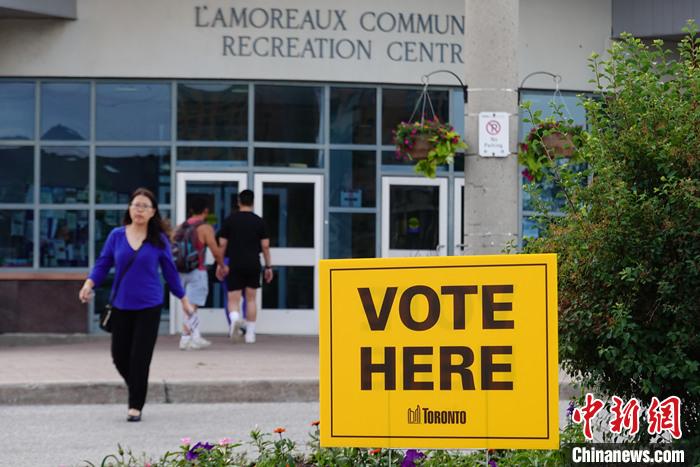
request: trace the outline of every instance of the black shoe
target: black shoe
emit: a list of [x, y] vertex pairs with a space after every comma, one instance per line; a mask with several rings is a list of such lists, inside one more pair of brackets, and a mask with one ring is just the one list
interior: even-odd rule
[[141, 415], [140, 413], [137, 415], [127, 415], [127, 421], [130, 422], [137, 422], [141, 421]]

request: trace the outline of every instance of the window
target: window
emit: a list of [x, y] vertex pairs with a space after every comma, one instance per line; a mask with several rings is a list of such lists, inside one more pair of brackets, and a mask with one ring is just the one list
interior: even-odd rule
[[330, 198], [329, 202], [330, 206], [359, 208], [362, 207], [374, 207], [376, 195], [376, 157], [374, 151], [332, 150], [330, 158]]
[[[550, 103], [554, 102], [557, 105], [561, 105], [565, 118], [571, 118], [575, 124], [585, 126], [586, 122], [585, 109], [579, 104], [580, 99], [575, 92], [564, 92], [556, 95], [551, 91], [522, 91], [521, 96], [521, 101], [530, 101], [532, 112], [542, 110], [542, 119], [553, 114]], [[537, 213], [531, 203], [530, 195], [522, 188], [529, 183], [525, 177], [521, 175], [521, 197], [522, 203], [521, 236], [522, 242], [527, 242], [527, 238], [535, 238], [539, 236], [539, 231], [536, 223], [533, 218]], [[550, 202], [553, 208], [549, 215], [556, 216], [562, 215], [560, 211], [564, 201], [559, 188], [550, 182], [544, 182], [542, 186], [542, 198]], [[519, 140], [523, 142], [533, 125], [522, 120], [527, 117], [522, 114], [519, 129]]]
[[376, 231], [376, 215], [373, 213], [343, 213], [335, 212], [330, 214], [329, 237], [330, 250], [329, 255], [330, 258], [370, 258], [375, 257]]
[[71, 147], [59, 146], [57, 147], [42, 147], [41, 152], [40, 166], [41, 170], [40, 181], [40, 203], [55, 204], [89, 203], [89, 147]]
[[346, 144], [376, 144], [376, 90], [372, 88], [339, 88], [331, 87], [330, 104], [330, 135], [331, 143]]
[[226, 141], [243, 141], [247, 139], [248, 129], [248, 86], [225, 83], [183, 83], [178, 85], [177, 112], [177, 140]]
[[33, 261], [33, 230], [34, 226], [33, 217], [33, 210], [0, 209], [0, 267], [32, 267]]
[[98, 140], [107, 141], [123, 141], [128, 140], [153, 141], [170, 140], [171, 116], [170, 84], [118, 83], [101, 83], [96, 85], [96, 134]]
[[96, 147], [96, 203], [111, 204], [126, 204], [131, 193], [138, 187], [145, 187], [152, 191], [156, 196], [160, 204], [170, 203], [170, 149], [166, 147]]
[[34, 139], [35, 92], [35, 84], [32, 82], [0, 82], [0, 140], [27, 140]]
[[[387, 145], [393, 144], [393, 137], [392, 132], [397, 125], [402, 121], [410, 121], [413, 114], [413, 120], [420, 120], [422, 109], [416, 109], [416, 104], [421, 94], [421, 90], [411, 89], [383, 89], [382, 114], [382, 144]], [[430, 102], [432, 103], [432, 111], [426, 103], [425, 113], [427, 118], [433, 118], [433, 113], [442, 121], [448, 121], [449, 117], [449, 91], [429, 91]]]
[[90, 85], [86, 83], [74, 83], [54, 82], [41, 84], [41, 139], [46, 140], [88, 140], [90, 136]]
[[255, 140], [272, 142], [309, 143], [321, 143], [322, 127], [321, 123], [323, 87], [299, 86], [256, 85], [255, 90]]
[[88, 231], [89, 219], [88, 210], [42, 210], [40, 216], [40, 267], [88, 267], [88, 241], [89, 235]]

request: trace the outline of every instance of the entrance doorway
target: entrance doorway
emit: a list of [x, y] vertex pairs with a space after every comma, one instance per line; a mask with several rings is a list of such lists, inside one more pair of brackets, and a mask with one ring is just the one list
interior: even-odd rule
[[270, 240], [272, 264], [275, 276], [271, 284], [264, 284], [258, 295], [258, 304], [261, 310], [258, 315], [257, 329], [260, 333], [277, 334], [318, 334], [318, 291], [316, 287], [318, 280], [318, 263], [323, 253], [323, 179], [322, 175], [256, 174], [254, 178], [255, 212], [264, 219]]
[[[189, 215], [189, 202], [196, 197], [203, 197], [207, 199], [210, 210], [210, 214], [207, 220], [217, 232], [222, 222], [232, 211], [237, 204], [237, 196], [240, 191], [247, 188], [246, 174], [237, 173], [179, 172], [176, 179], [176, 225], [182, 224]], [[208, 270], [209, 286], [209, 293], [206, 304], [199, 309], [200, 321], [200, 328], [204, 334], [224, 334], [228, 332], [228, 323], [225, 312], [225, 291], [223, 285], [215, 278], [215, 262], [212, 254], [208, 249], [205, 261]], [[170, 300], [170, 334], [178, 333], [182, 330], [183, 314], [180, 302], [171, 295]]]
[[382, 257], [405, 257], [447, 255], [447, 178], [428, 179], [411, 177], [382, 177]]

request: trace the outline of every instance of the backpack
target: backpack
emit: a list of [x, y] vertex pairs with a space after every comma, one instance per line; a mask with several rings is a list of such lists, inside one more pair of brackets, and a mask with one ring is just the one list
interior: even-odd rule
[[196, 230], [198, 226], [203, 224], [202, 220], [191, 224], [186, 221], [177, 228], [173, 236], [173, 241], [171, 245], [172, 256], [178, 272], [187, 273], [197, 269], [199, 265], [199, 253], [195, 247], [196, 237]]

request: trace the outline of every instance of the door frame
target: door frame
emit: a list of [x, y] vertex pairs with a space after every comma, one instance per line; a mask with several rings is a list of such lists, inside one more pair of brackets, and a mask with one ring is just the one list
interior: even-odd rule
[[[391, 176], [382, 176], [382, 183], [381, 238], [381, 257], [424, 256], [447, 255], [448, 229], [448, 178], [426, 178]], [[415, 186], [437, 186], [439, 189], [439, 208], [438, 217], [439, 221], [438, 248], [435, 250], [401, 250], [389, 248], [390, 234], [389, 230], [390, 202], [390, 188], [392, 185]]]
[[258, 306], [258, 321], [256, 327], [256, 332], [267, 334], [284, 334], [317, 335], [319, 331], [318, 312], [319, 303], [318, 276], [318, 263], [323, 258], [324, 240], [323, 236], [324, 214], [324, 176], [320, 174], [296, 174], [260, 173], [254, 174], [253, 183], [256, 200], [254, 204], [254, 212], [265, 219], [262, 209], [263, 183], [314, 183], [314, 248], [287, 248], [271, 247], [270, 251], [273, 268], [280, 266], [312, 266], [314, 270], [314, 306], [312, 310], [302, 309], [262, 309], [262, 288], [258, 290], [257, 302]]
[[[247, 188], [247, 173], [243, 172], [196, 172], [178, 171], [176, 174], [176, 182], [175, 227], [186, 221], [186, 188], [187, 182], [194, 181], [231, 182], [238, 182], [239, 192]], [[183, 313], [182, 306], [179, 299], [170, 294], [170, 320], [169, 330], [170, 334], [179, 334], [183, 321]], [[221, 328], [219, 333], [223, 334], [227, 333], [227, 327], [223, 325], [225, 317], [223, 309], [217, 308], [200, 308], [198, 311], [203, 328], [207, 327], [205, 321], [210, 321], [214, 319], [221, 322], [219, 326], [215, 326], [216, 329]], [[208, 259], [213, 259], [211, 254], [207, 249], [207, 255]]]

